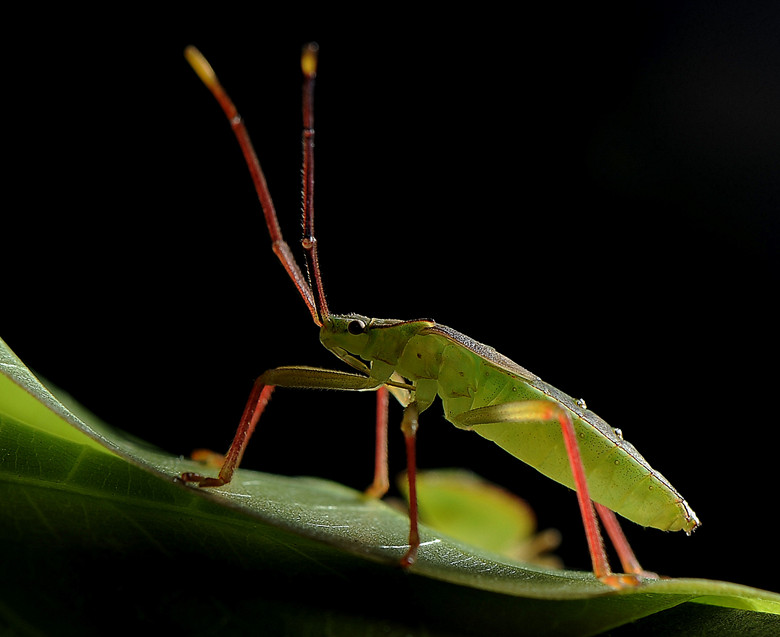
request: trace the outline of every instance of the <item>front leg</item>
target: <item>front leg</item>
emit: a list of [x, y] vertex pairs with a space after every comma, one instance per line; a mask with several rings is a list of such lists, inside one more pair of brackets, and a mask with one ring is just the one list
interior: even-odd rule
[[276, 386], [300, 388], [319, 388], [355, 391], [376, 390], [383, 383], [366, 376], [333, 370], [328, 370], [310, 367], [294, 367], [290, 366], [268, 370], [257, 379], [254, 384], [231, 445], [217, 477], [210, 477], [191, 472], [183, 472], [180, 479], [187, 483], [193, 483], [203, 487], [215, 487], [222, 486], [230, 482], [234, 472], [240, 463], [249, 440]]

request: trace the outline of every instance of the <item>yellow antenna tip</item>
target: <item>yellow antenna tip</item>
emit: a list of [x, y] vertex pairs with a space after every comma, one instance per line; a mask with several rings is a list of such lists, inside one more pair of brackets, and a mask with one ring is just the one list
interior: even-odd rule
[[190, 45], [186, 47], [184, 54], [186, 59], [193, 69], [198, 75], [201, 80], [206, 86], [210, 87], [219, 84], [216, 75], [213, 69], [206, 59], [195, 46]]
[[303, 47], [301, 58], [301, 67], [304, 74], [308, 77], [316, 77], [317, 63], [317, 56], [319, 48], [318, 43], [312, 42]]

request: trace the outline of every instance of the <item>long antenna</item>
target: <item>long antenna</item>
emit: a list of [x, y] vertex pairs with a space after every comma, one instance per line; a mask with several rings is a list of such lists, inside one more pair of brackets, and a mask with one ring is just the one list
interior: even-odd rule
[[309, 275], [309, 284], [315, 295], [315, 302], [321, 323], [328, 317], [328, 309], [324, 293], [318, 259], [317, 243], [314, 231], [314, 139], [315, 135], [313, 99], [314, 83], [316, 77], [318, 44], [310, 43], [303, 47], [301, 59], [301, 67], [304, 75], [302, 112], [303, 118], [302, 144], [303, 148], [303, 237], [302, 242]]
[[[321, 316], [327, 316], [328, 312], [324, 302], [316, 259], [316, 248], [314, 252], [313, 266], [315, 270], [314, 280], [317, 281], [319, 308], [311, 287], [307, 282], [282, 234], [273, 202], [262, 169], [243, 121], [232, 101], [221, 85], [212, 67], [201, 53], [193, 46], [189, 46], [184, 50], [185, 57], [204, 84], [210, 91], [222, 108], [229, 121], [243, 154], [259, 199], [272, 242], [272, 248], [298, 290], [317, 325], [322, 326]], [[310, 214], [309, 226], [313, 225], [313, 215]], [[313, 175], [308, 190], [310, 194], [313, 183]], [[308, 233], [313, 237], [313, 226]], [[311, 80], [305, 79], [304, 86]], [[316, 54], [314, 67], [316, 70]]]

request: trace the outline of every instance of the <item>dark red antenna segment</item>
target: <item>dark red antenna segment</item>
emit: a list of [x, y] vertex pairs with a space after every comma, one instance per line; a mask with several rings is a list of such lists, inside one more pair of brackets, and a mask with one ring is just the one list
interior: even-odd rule
[[[314, 249], [313, 272], [310, 265], [310, 273], [317, 286], [317, 299], [282, 235], [274, 205], [262, 169], [243, 121], [232, 101], [223, 88], [211, 66], [204, 57], [195, 47], [190, 46], [185, 49], [185, 57], [205, 85], [210, 91], [222, 108], [229, 121], [243, 154], [259, 199], [272, 242], [272, 249], [281, 262], [307, 306], [314, 321], [319, 326], [323, 325], [321, 318], [328, 315], [316, 260], [316, 248]], [[306, 237], [310, 235], [313, 240], [313, 214], [309, 213], [310, 220], [306, 222], [306, 212], [304, 218], [305, 233], [304, 240], [304, 248], [307, 242]], [[304, 197], [310, 200], [313, 181], [313, 172], [307, 187], [305, 178]], [[316, 70], [316, 45], [315, 44], [313, 68]], [[311, 82], [305, 72], [304, 87]], [[304, 164], [306, 164], [306, 151], [304, 151]], [[305, 204], [305, 210], [312, 205]], [[312, 251], [307, 249], [307, 255]]]
[[314, 232], [314, 142], [315, 135], [313, 97], [317, 65], [318, 44], [309, 42], [303, 49], [301, 59], [301, 66], [304, 77], [303, 88], [303, 102], [302, 106], [303, 118], [302, 144], [303, 148], [303, 234], [302, 245], [304, 249], [309, 276], [309, 284], [314, 293], [314, 299], [321, 323], [328, 317], [328, 309], [323, 288], [318, 259], [317, 242]]

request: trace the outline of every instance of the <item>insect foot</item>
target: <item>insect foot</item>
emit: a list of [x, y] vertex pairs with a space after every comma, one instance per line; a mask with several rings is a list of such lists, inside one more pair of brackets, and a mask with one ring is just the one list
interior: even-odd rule
[[616, 590], [630, 588], [634, 588], [642, 585], [643, 581], [649, 579], [653, 580], [662, 578], [654, 572], [644, 571], [630, 574], [616, 574], [612, 573], [608, 575], [599, 577], [600, 581], [605, 584]]
[[200, 487], [217, 487], [225, 485], [226, 481], [218, 477], [217, 478], [202, 476], [196, 473], [190, 472], [186, 472], [180, 475], [179, 481], [180, 480], [185, 483], [193, 483]]
[[405, 569], [411, 567], [416, 561], [418, 546], [411, 546], [404, 555], [400, 561], [400, 566]]

